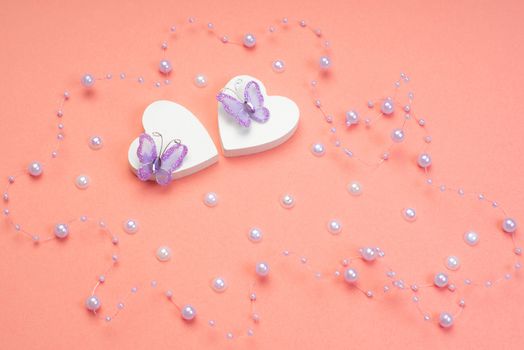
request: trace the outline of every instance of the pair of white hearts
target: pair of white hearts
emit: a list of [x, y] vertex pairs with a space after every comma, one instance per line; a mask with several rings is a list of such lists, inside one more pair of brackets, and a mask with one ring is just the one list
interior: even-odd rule
[[[295, 102], [286, 97], [278, 96], [268, 96], [265, 87], [259, 80], [247, 75], [241, 75], [230, 80], [224, 88], [234, 90], [239, 87], [238, 84], [240, 80], [244, 86], [250, 81], [255, 81], [259, 84], [264, 100], [264, 106], [270, 110], [270, 119], [265, 123], [252, 122], [249, 128], [241, 127], [223, 108], [218, 102], [218, 127], [224, 156], [231, 157], [246, 155], [266, 151], [283, 143], [293, 135], [298, 125], [299, 117], [299, 109]], [[149, 134], [157, 132], [163, 135], [164, 140], [180, 139], [188, 148], [188, 153], [182, 164], [172, 175], [173, 179], [184, 177], [199, 171], [213, 164], [218, 161], [218, 152], [208, 132], [195, 115], [185, 107], [174, 102], [165, 100], [160, 100], [152, 103], [144, 111], [142, 121], [145, 132]], [[137, 151], [139, 141], [137, 137], [130, 145], [128, 153], [128, 159], [133, 171], [136, 172], [140, 166]], [[156, 140], [157, 148], [160, 153], [160, 140]]]

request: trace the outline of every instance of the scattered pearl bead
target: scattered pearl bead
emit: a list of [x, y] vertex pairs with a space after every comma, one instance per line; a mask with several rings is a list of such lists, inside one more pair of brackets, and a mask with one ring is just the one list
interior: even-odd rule
[[81, 79], [81, 83], [84, 87], [89, 88], [90, 88], [94, 85], [95, 81], [95, 78], [90, 74], [85, 74]]
[[368, 247], [365, 247], [360, 249], [360, 253], [363, 259], [364, 260], [369, 262], [374, 261], [377, 257], [376, 250], [372, 248]]
[[7, 202], [8, 200], [9, 202], [9, 195], [6, 191], [3, 195], [3, 200]]
[[433, 281], [435, 285], [436, 286], [440, 288], [446, 287], [449, 281], [449, 279], [447, 275], [443, 273], [437, 273], [434, 278], [434, 281]]
[[127, 219], [123, 224], [123, 228], [126, 233], [131, 234], [135, 234], [137, 231], [138, 233], [139, 226], [137, 221], [132, 219]]
[[28, 171], [31, 176], [36, 177], [40, 176], [42, 174], [43, 170], [41, 163], [35, 161], [31, 163], [30, 163], [28, 167]]
[[517, 222], [512, 218], [508, 218], [505, 218], [502, 223], [502, 228], [504, 232], [509, 233], [513, 233], [516, 231], [517, 227]]
[[284, 72], [285, 68], [285, 62], [282, 60], [278, 59], [274, 61], [273, 60], [272, 65], [273, 71], [280, 73]]
[[257, 262], [255, 270], [257, 275], [264, 277], [268, 275], [269, 271], [269, 265], [265, 262]]
[[381, 106], [381, 110], [382, 114], [389, 116], [390, 115], [394, 112], [394, 104], [392, 99], [390, 98], [386, 98], [383, 102]]
[[281, 204], [284, 208], [288, 209], [292, 208], [295, 204], [295, 200], [293, 196], [289, 194], [285, 194], [281, 199]]
[[425, 169], [429, 167], [431, 165], [432, 161], [431, 157], [430, 155], [426, 153], [421, 153], [423, 154], [420, 154], [417, 160], [417, 162], [418, 166]]
[[448, 256], [445, 261], [445, 266], [450, 270], [454, 271], [460, 268], [460, 263], [459, 259], [455, 256]]
[[76, 178], [75, 183], [76, 187], [79, 189], [87, 189], [89, 186], [90, 182], [90, 178], [86, 175], [80, 175]]
[[358, 273], [355, 269], [351, 268], [349, 268], [344, 271], [344, 278], [346, 282], [351, 284], [356, 282], [358, 279]]
[[351, 182], [347, 187], [347, 189], [351, 195], [356, 196], [358, 196], [362, 194], [362, 187], [360, 183], [355, 181], [353, 182]]
[[415, 221], [416, 219], [416, 210], [412, 208], [405, 208], [403, 211], [403, 216], [406, 221], [411, 222]]
[[359, 113], [353, 110], [349, 110], [351, 111], [347, 111], [346, 114], [345, 123], [348, 127], [352, 125], [358, 124], [359, 120]]
[[304, 20], [300, 20], [299, 25], [302, 27], [306, 27], [307, 25], [306, 21]]
[[171, 251], [169, 247], [165, 246], [162, 246], [157, 249], [156, 256], [159, 261], [164, 262], [169, 261], [171, 257]]
[[471, 246], [473, 246], [477, 245], [479, 241], [479, 234], [473, 231], [469, 231], [464, 234], [464, 239], [467, 244]]
[[88, 297], [85, 302], [85, 305], [88, 310], [94, 312], [98, 310], [101, 306], [101, 302], [97, 296], [95, 295], [91, 295], [93, 296]]
[[58, 223], [60, 224], [56, 224], [54, 229], [54, 233], [57, 238], [62, 239], [67, 237], [69, 233], [69, 228], [67, 224]]
[[65, 100], [68, 100], [70, 97], [71, 96], [69, 92], [67, 91], [66, 90], [63, 94]]
[[159, 71], [164, 74], [169, 74], [172, 70], [172, 66], [170, 61], [166, 59], [164, 59], [160, 61], [159, 66]]
[[249, 232], [249, 240], [255, 243], [260, 242], [262, 239], [263, 235], [262, 231], [258, 228], [252, 228]]
[[248, 33], [244, 35], [243, 41], [243, 45], [248, 48], [251, 48], [255, 46], [256, 44], [256, 38], [253, 34], [249, 33]]
[[227, 285], [226, 281], [222, 278], [221, 277], [217, 277], [213, 280], [212, 285], [212, 287], [214, 291], [219, 293], [223, 292], [227, 289]]
[[193, 306], [188, 304], [183, 307], [181, 311], [181, 315], [184, 320], [189, 321], [193, 320], [196, 316], [196, 310]]
[[324, 70], [328, 70], [331, 66], [331, 59], [327, 56], [321, 56], [319, 62], [320, 68]]
[[94, 135], [96, 136], [92, 136], [89, 140], [89, 147], [94, 150], [97, 150], [103, 147], [103, 142], [102, 137]]
[[206, 87], [208, 83], [208, 81], [206, 76], [202, 74], [199, 74], [195, 76], [194, 81], [195, 86], [196, 86], [200, 88]]
[[228, 43], [229, 41], [229, 40], [228, 36], [225, 35], [221, 37], [222, 44], [223, 43]]
[[218, 203], [218, 196], [216, 193], [212, 192], [209, 192], [204, 195], [204, 204], [209, 207], [215, 207]]
[[452, 326], [454, 320], [453, 315], [447, 312], [442, 312], [439, 316], [439, 325], [444, 328], [448, 328]]
[[404, 140], [405, 136], [404, 131], [401, 129], [394, 129], [391, 134], [391, 138], [393, 142], [398, 143], [402, 142]]
[[323, 144], [321, 143], [314, 143], [311, 147], [311, 151], [315, 156], [320, 157], [324, 155], [325, 153], [325, 148]]
[[342, 227], [341, 223], [337, 220], [334, 219], [329, 221], [327, 227], [329, 232], [333, 234], [337, 234], [341, 232], [342, 228]]

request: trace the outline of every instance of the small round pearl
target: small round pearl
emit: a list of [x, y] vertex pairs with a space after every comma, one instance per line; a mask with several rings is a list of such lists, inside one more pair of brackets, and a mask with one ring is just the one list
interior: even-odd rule
[[321, 143], [314, 143], [311, 147], [311, 151], [315, 156], [320, 157], [324, 155], [325, 153], [325, 148], [323, 144]]
[[278, 59], [272, 62], [272, 68], [274, 72], [280, 73], [284, 71], [285, 69], [285, 62], [282, 60]]
[[430, 166], [432, 162], [431, 157], [430, 155], [426, 153], [421, 153], [423, 154], [420, 154], [417, 160], [418, 166], [425, 169], [429, 167]]
[[473, 246], [477, 245], [479, 241], [479, 234], [473, 231], [469, 231], [464, 234], [464, 239], [467, 244], [471, 246]]
[[447, 275], [443, 273], [437, 273], [434, 277], [434, 281], [433, 281], [435, 285], [436, 286], [440, 288], [447, 286], [449, 279]]
[[341, 223], [337, 220], [334, 219], [329, 221], [327, 227], [329, 232], [333, 234], [337, 234], [341, 232], [342, 228], [342, 227]]
[[381, 106], [381, 112], [385, 115], [391, 115], [394, 111], [394, 104], [392, 100], [393, 99], [388, 98], [384, 100]]
[[344, 278], [346, 282], [351, 283], [351, 284], [356, 282], [358, 279], [358, 273], [355, 269], [351, 268], [349, 268], [344, 271]]
[[227, 285], [226, 281], [222, 278], [221, 277], [217, 277], [213, 280], [212, 285], [212, 287], [215, 292], [219, 292], [219, 293], [223, 292], [227, 289]]
[[249, 232], [249, 240], [256, 243], [261, 241], [263, 236], [263, 235], [262, 231], [258, 228], [252, 228]]
[[351, 182], [347, 187], [347, 189], [351, 195], [356, 196], [358, 196], [362, 194], [362, 187], [360, 183], [355, 181], [353, 182]]
[[368, 247], [365, 247], [360, 249], [360, 253], [362, 257], [364, 260], [369, 262], [374, 261], [377, 257], [376, 250], [372, 248]]
[[172, 66], [170, 61], [166, 59], [164, 59], [160, 61], [159, 66], [159, 71], [164, 74], [169, 74], [172, 70]]
[[229, 40], [228, 36], [225, 35], [221, 37], [222, 44], [223, 43], [228, 43], [229, 41]]
[[502, 223], [502, 228], [504, 232], [509, 233], [513, 233], [516, 231], [517, 227], [517, 222], [512, 218], [508, 218], [505, 218]]
[[256, 270], [256, 274], [262, 277], [267, 276], [269, 272], [269, 265], [265, 262], [258, 262], [256, 265], [255, 272]]
[[57, 238], [62, 239], [68, 236], [69, 232], [69, 228], [67, 224], [63, 224], [59, 223], [60, 224], [56, 224], [54, 229], [54, 233]]
[[460, 267], [460, 263], [459, 259], [455, 256], [448, 256], [445, 261], [445, 265], [448, 269], [453, 270], [453, 271], [458, 269]]
[[359, 120], [359, 116], [358, 112], [354, 111], [355, 110], [351, 110], [346, 112], [346, 117], [345, 122], [348, 127], [352, 125], [358, 124]]
[[162, 246], [157, 249], [156, 256], [159, 261], [164, 262], [169, 261], [171, 257], [171, 251], [169, 247], [165, 246]]
[[208, 83], [208, 81], [206, 76], [202, 74], [199, 74], [195, 76], [194, 81], [195, 86], [196, 86], [200, 88], [206, 87]]
[[415, 209], [411, 208], [405, 208], [403, 211], [403, 217], [404, 217], [406, 221], [412, 222], [416, 220], [416, 213]]
[[295, 201], [293, 196], [289, 194], [285, 194], [281, 199], [281, 204], [284, 208], [288, 209], [292, 208], [295, 204]]
[[76, 187], [80, 189], [87, 189], [90, 183], [90, 178], [86, 175], [79, 175], [76, 179], [75, 181]]
[[89, 147], [94, 150], [96, 150], [100, 149], [103, 145], [103, 141], [101, 137], [94, 135], [96, 136], [92, 136], [89, 140]]
[[196, 316], [196, 310], [193, 306], [188, 304], [188, 305], [183, 306], [183, 307], [181, 310], [181, 315], [184, 320], [189, 321], [193, 320]]
[[101, 306], [101, 302], [97, 296], [95, 295], [91, 295], [93, 296], [88, 297], [85, 302], [85, 305], [88, 310], [94, 312], [98, 310]]
[[320, 68], [324, 70], [328, 70], [331, 66], [331, 59], [327, 56], [321, 56], [319, 62]]
[[84, 87], [89, 88], [90, 88], [93, 86], [95, 82], [95, 78], [90, 74], [84, 74], [81, 79], [81, 83]]
[[123, 228], [126, 233], [131, 234], [135, 234], [138, 230], [139, 226], [137, 221], [132, 219], [127, 219], [123, 224]]
[[439, 325], [444, 328], [448, 328], [452, 326], [454, 320], [453, 315], [447, 312], [442, 312], [439, 317]]
[[218, 203], [218, 196], [216, 193], [212, 192], [209, 192], [204, 195], [204, 204], [209, 207], [215, 207]]
[[391, 138], [393, 142], [398, 143], [402, 142], [404, 139], [405, 135], [403, 130], [401, 129], [394, 129], [391, 134]]
[[256, 44], [256, 38], [253, 34], [249, 33], [248, 33], [244, 35], [243, 41], [243, 45], [248, 48], [251, 48], [255, 46]]
[[40, 176], [42, 174], [43, 170], [41, 163], [35, 161], [31, 163], [30, 163], [28, 167], [28, 171], [31, 176], [36, 177]]

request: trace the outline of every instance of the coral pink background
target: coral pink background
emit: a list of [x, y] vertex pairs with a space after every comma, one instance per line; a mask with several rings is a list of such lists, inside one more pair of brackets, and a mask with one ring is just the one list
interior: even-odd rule
[[[524, 283], [521, 275], [492, 289], [480, 288], [455, 293], [422, 293], [424, 305], [435, 312], [445, 309], [455, 310], [459, 295], [467, 299], [466, 309], [449, 332], [423, 321], [405, 292], [370, 300], [339, 281], [317, 279], [294, 258], [285, 259], [278, 254], [285, 248], [308, 257], [312, 268], [330, 275], [341, 258], [352, 255], [362, 245], [380, 245], [388, 255], [374, 268], [362, 268], [363, 286], [379, 288], [386, 282], [382, 269], [391, 265], [406, 281], [429, 282], [433, 273], [443, 269], [443, 257], [455, 253], [464, 265], [451, 278], [459, 282], [466, 276], [481, 281], [501, 277], [514, 261], [509, 238], [500, 231], [498, 212], [476, 201], [428, 189], [414, 163], [421, 134], [412, 126], [407, 132], [412, 139], [393, 151], [391, 161], [374, 172], [330, 149], [324, 158], [314, 158], [307, 149], [314, 140], [330, 144], [328, 131], [311, 102], [306, 83], [315, 75], [319, 41], [298, 27], [270, 39], [265, 33], [269, 25], [282, 17], [304, 18], [322, 29], [332, 43], [333, 73], [321, 82], [322, 101], [340, 119], [346, 109], [355, 107], [366, 114], [365, 101], [390, 93], [393, 82], [403, 70], [411, 75], [417, 114], [427, 120], [433, 139], [434, 176], [451, 186], [486, 192], [524, 224], [523, 164], [522, 77], [524, 3], [517, 1], [244, 1], [21, 1], [3, 1], [0, 13], [0, 88], [1, 152], [0, 173], [3, 178], [32, 160], [48, 157], [56, 129], [54, 113], [62, 90], [69, 89], [73, 96], [65, 111], [66, 138], [60, 155], [38, 180], [21, 179], [12, 189], [12, 216], [43, 237], [51, 233], [53, 223], [84, 214], [105, 218], [115, 232], [121, 233], [121, 262], [99, 293], [109, 310], [136, 284], [140, 292], [128, 301], [125, 310], [109, 325], [90, 316], [82, 306], [97, 277], [109, 265], [111, 250], [96, 229], [76, 227], [67, 241], [34, 246], [0, 222], [0, 349], [219, 348], [284, 349], [411, 348], [519, 348], [524, 330]], [[279, 148], [253, 157], [220, 160], [214, 167], [178, 182], [166, 190], [138, 182], [127, 167], [128, 143], [141, 132], [140, 115], [149, 102], [162, 98], [172, 99], [190, 108], [206, 126], [218, 146], [215, 94], [231, 76], [248, 72], [264, 81], [271, 94], [287, 95], [301, 106], [301, 122], [295, 137]], [[161, 54], [159, 47], [171, 24], [184, 22], [192, 14], [199, 22], [214, 21], [218, 31], [238, 41], [241, 33], [252, 31], [259, 35], [257, 48], [249, 52], [237, 46], [225, 46], [204, 31], [186, 30], [167, 51], [174, 65], [173, 84], [158, 90], [151, 86]], [[258, 288], [261, 323], [254, 328], [256, 337], [225, 341], [225, 331], [244, 332], [249, 323], [248, 291], [257, 259], [267, 259], [272, 269], [268, 282]], [[395, 121], [385, 121], [383, 133], [357, 127], [354, 138], [343, 138], [368, 159], [379, 154]], [[86, 70], [98, 76], [125, 71], [131, 78], [142, 74], [149, 82], [143, 86], [130, 81], [97, 82], [93, 95], [84, 96], [77, 81]], [[200, 313], [194, 325], [185, 324], [161, 293], [171, 287], [178, 303], [193, 303]], [[462, 233], [469, 228], [481, 232], [481, 244], [473, 249], [463, 244]], [[212, 293], [208, 281], [218, 274], [230, 281], [226, 294]], [[140, 221], [141, 229], [134, 237], [121, 232], [121, 222], [130, 216]], [[262, 244], [252, 245], [245, 237], [250, 226], [260, 226], [265, 234]], [[166, 244], [173, 249], [172, 261], [162, 264], [153, 257], [157, 247]], [[296, 195], [297, 206], [288, 212], [279, 206], [278, 197], [286, 191]], [[345, 226], [341, 235], [332, 237], [325, 229], [326, 221], [337, 216]], [[420, 218], [410, 225], [401, 219], [399, 210], [406, 206], [416, 207]], [[93, 133], [104, 136], [105, 148], [94, 153], [85, 144]], [[93, 182], [87, 191], [76, 190], [73, 179], [81, 172], [89, 175]], [[200, 199], [207, 190], [219, 193], [221, 203], [211, 210]], [[355, 179], [365, 186], [361, 198], [350, 197], [344, 187]], [[196, 73], [207, 74], [210, 86], [199, 90], [190, 82]], [[269, 62], [278, 57], [287, 61], [285, 74], [272, 73]], [[219, 331], [210, 330], [204, 322], [213, 316], [221, 327]], [[151, 278], [160, 281], [157, 290], [147, 286]]]

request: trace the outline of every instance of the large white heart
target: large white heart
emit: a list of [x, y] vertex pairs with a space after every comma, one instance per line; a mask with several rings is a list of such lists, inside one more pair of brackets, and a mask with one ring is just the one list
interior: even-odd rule
[[[160, 100], [152, 103], [146, 108], [143, 114], [142, 121], [143, 127], [146, 133], [150, 134], [154, 132], [160, 132], [164, 139], [164, 144], [174, 139], [180, 139], [182, 143], [188, 147], [188, 152], [181, 166], [173, 172], [172, 177], [176, 179], [193, 174], [213, 164], [218, 161], [218, 153], [216, 147], [207, 131], [195, 115], [185, 107], [174, 102], [166, 100]], [[140, 164], [137, 154], [139, 143], [138, 137], [129, 146], [128, 157], [129, 163], [135, 174], [140, 166]], [[157, 148], [160, 152], [160, 140], [155, 138]]]
[[243, 75], [235, 77], [228, 82], [223, 90], [226, 92], [230, 89], [234, 91], [240, 87], [242, 92], [248, 81], [255, 81], [260, 85], [261, 91], [264, 97], [264, 105], [270, 110], [270, 117], [268, 121], [264, 123], [257, 123], [254, 120], [248, 128], [242, 126], [237, 123], [234, 118], [227, 113], [220, 102], [218, 104], [218, 124], [221, 142], [224, 154], [227, 157], [241, 156], [265, 151], [280, 145], [290, 138], [297, 129], [299, 118], [299, 109], [296, 103], [287, 97], [279, 96], [268, 96], [265, 87], [262, 82], [255, 78], [247, 75]]

